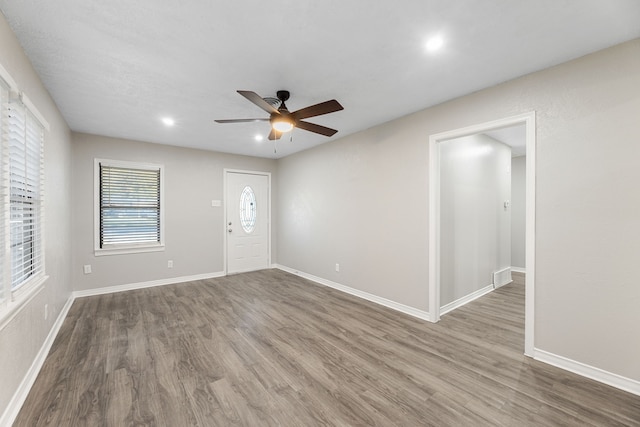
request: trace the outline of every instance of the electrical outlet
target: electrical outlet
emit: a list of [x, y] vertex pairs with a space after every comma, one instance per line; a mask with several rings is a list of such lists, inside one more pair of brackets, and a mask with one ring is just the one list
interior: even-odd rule
[[168, 268], [173, 268], [173, 260], [169, 260], [167, 264]]
[[335, 265], [335, 271], [338, 272], [340, 271], [340, 266], [337, 262]]
[[92, 269], [91, 265], [84, 265], [83, 270], [85, 275], [86, 274], [90, 274], [92, 273]]

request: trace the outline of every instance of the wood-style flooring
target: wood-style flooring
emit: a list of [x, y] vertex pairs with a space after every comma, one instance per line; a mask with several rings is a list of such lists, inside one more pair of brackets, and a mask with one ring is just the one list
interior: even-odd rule
[[439, 324], [432, 324], [276, 270], [264, 271], [86, 298], [76, 299], [14, 426], [30, 426], [473, 426], [640, 426], [640, 398], [523, 356], [524, 286], [514, 282], [444, 316]]

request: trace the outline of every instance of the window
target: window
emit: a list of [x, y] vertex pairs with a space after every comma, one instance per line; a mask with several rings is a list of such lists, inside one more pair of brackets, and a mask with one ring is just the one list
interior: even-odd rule
[[103, 160], [96, 160], [97, 209], [96, 230], [96, 256], [117, 253], [157, 251], [164, 249], [162, 197], [162, 166], [148, 164]]
[[39, 114], [24, 95], [10, 97], [9, 86], [0, 78], [0, 103], [2, 110], [0, 125], [0, 248], [0, 303], [14, 300], [17, 295], [29, 289], [33, 289], [44, 281], [43, 216], [43, 181], [44, 167], [43, 160], [44, 120], [37, 118], [31, 110]]
[[49, 130], [49, 125], [25, 94], [18, 91], [16, 83], [0, 64], [0, 329], [6, 325], [6, 320], [23, 307], [28, 300], [43, 288], [43, 284], [46, 279], [44, 253], [44, 144], [45, 130]]
[[239, 210], [241, 225], [246, 234], [250, 234], [255, 230], [257, 210], [255, 193], [250, 186], [246, 186], [243, 190], [240, 197], [240, 205]]
[[7, 246], [6, 225], [7, 221], [5, 211], [5, 206], [8, 206], [7, 197], [8, 193], [7, 189], [8, 179], [4, 174], [8, 169], [8, 158], [5, 153], [6, 147], [4, 142], [8, 136], [7, 124], [8, 118], [8, 86], [5, 85], [3, 80], [0, 77], [0, 106], [1, 110], [0, 115], [0, 304], [4, 305], [4, 303], [8, 298], [10, 289], [7, 284], [11, 281], [8, 272], [12, 269], [9, 262], [10, 254]]
[[11, 270], [11, 289], [15, 290], [23, 285], [29, 279], [42, 273], [44, 265], [42, 253], [42, 192], [43, 170], [43, 145], [44, 129], [34, 116], [18, 100], [9, 103], [8, 120], [8, 147], [7, 154], [9, 162], [9, 207]]

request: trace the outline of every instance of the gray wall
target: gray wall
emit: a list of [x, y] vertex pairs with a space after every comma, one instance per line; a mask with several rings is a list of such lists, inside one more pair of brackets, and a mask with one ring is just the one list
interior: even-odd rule
[[511, 266], [521, 269], [525, 269], [526, 215], [526, 156], [512, 157], [511, 164], [511, 176], [512, 180], [511, 185]]
[[[412, 140], [415, 129], [396, 121], [383, 126], [364, 131], [280, 160], [278, 174], [279, 205], [276, 210], [279, 224], [278, 253], [279, 264], [407, 305], [425, 310], [427, 306], [427, 257], [426, 222], [428, 211], [427, 198], [426, 151]], [[426, 148], [428, 133], [420, 136]], [[340, 263], [340, 272], [335, 271], [335, 263]]]
[[[204, 274], [223, 272], [224, 207], [212, 207], [211, 200], [223, 200], [223, 168], [272, 172], [272, 180], [275, 181], [276, 160], [272, 160], [227, 154], [83, 134], [73, 133], [73, 238], [72, 277], [75, 291]], [[158, 252], [94, 256], [94, 158], [164, 164], [165, 234], [165, 251]], [[87, 264], [92, 265], [92, 274], [85, 275], [82, 268]], [[274, 223], [272, 245], [275, 249], [276, 231]], [[173, 260], [174, 265], [172, 269], [167, 268], [167, 260]], [[274, 193], [271, 201], [275, 205], [277, 198]]]
[[504, 207], [504, 202], [510, 199], [511, 191], [511, 148], [486, 135], [478, 134], [451, 140], [440, 143], [440, 231], [440, 306], [445, 305], [467, 296], [493, 283], [493, 273], [511, 265], [511, 210]]
[[[19, 312], [0, 332], [0, 417], [4, 412], [11, 398], [26, 374], [70, 294], [71, 286], [69, 255], [71, 250], [70, 229], [71, 194], [70, 189], [71, 141], [69, 129], [30, 63], [5, 20], [4, 16], [0, 13], [0, 62], [50, 124], [50, 131], [45, 131], [45, 249], [46, 273], [49, 277], [44, 285], [44, 289]], [[44, 319], [44, 304], [48, 305], [48, 320]]]
[[[640, 248], [640, 199], [636, 196], [640, 173], [637, 163], [640, 156], [638, 116], [640, 109], [640, 40], [636, 40], [409, 115], [279, 161], [279, 221], [278, 260], [280, 264], [426, 311], [428, 307], [428, 135], [532, 111], [537, 113], [536, 298], [535, 347], [636, 380], [640, 380], [640, 340], [632, 340], [640, 323], [640, 293], [635, 266]], [[334, 272], [334, 263], [341, 262], [341, 272]]]

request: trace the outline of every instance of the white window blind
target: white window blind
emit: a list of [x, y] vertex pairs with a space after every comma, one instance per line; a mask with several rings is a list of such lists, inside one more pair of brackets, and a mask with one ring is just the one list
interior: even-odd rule
[[100, 192], [100, 200], [99, 248], [102, 249], [160, 245], [162, 241], [161, 228], [161, 167], [157, 166], [143, 167], [129, 167], [100, 162], [99, 166]]
[[4, 142], [8, 140], [8, 88], [0, 78], [0, 106], [1, 110], [0, 115], [0, 307], [10, 298], [10, 274], [11, 268], [8, 255], [10, 251], [7, 238], [8, 234], [8, 218], [5, 212], [8, 212], [8, 166], [7, 143]]
[[33, 277], [43, 274], [44, 266], [42, 244], [43, 238], [42, 233], [43, 171], [43, 143], [44, 131], [42, 126], [18, 100], [9, 102], [7, 126], [8, 134], [7, 142], [8, 150], [4, 153], [8, 158], [9, 214], [9, 246], [11, 270], [11, 290], [16, 290]]

